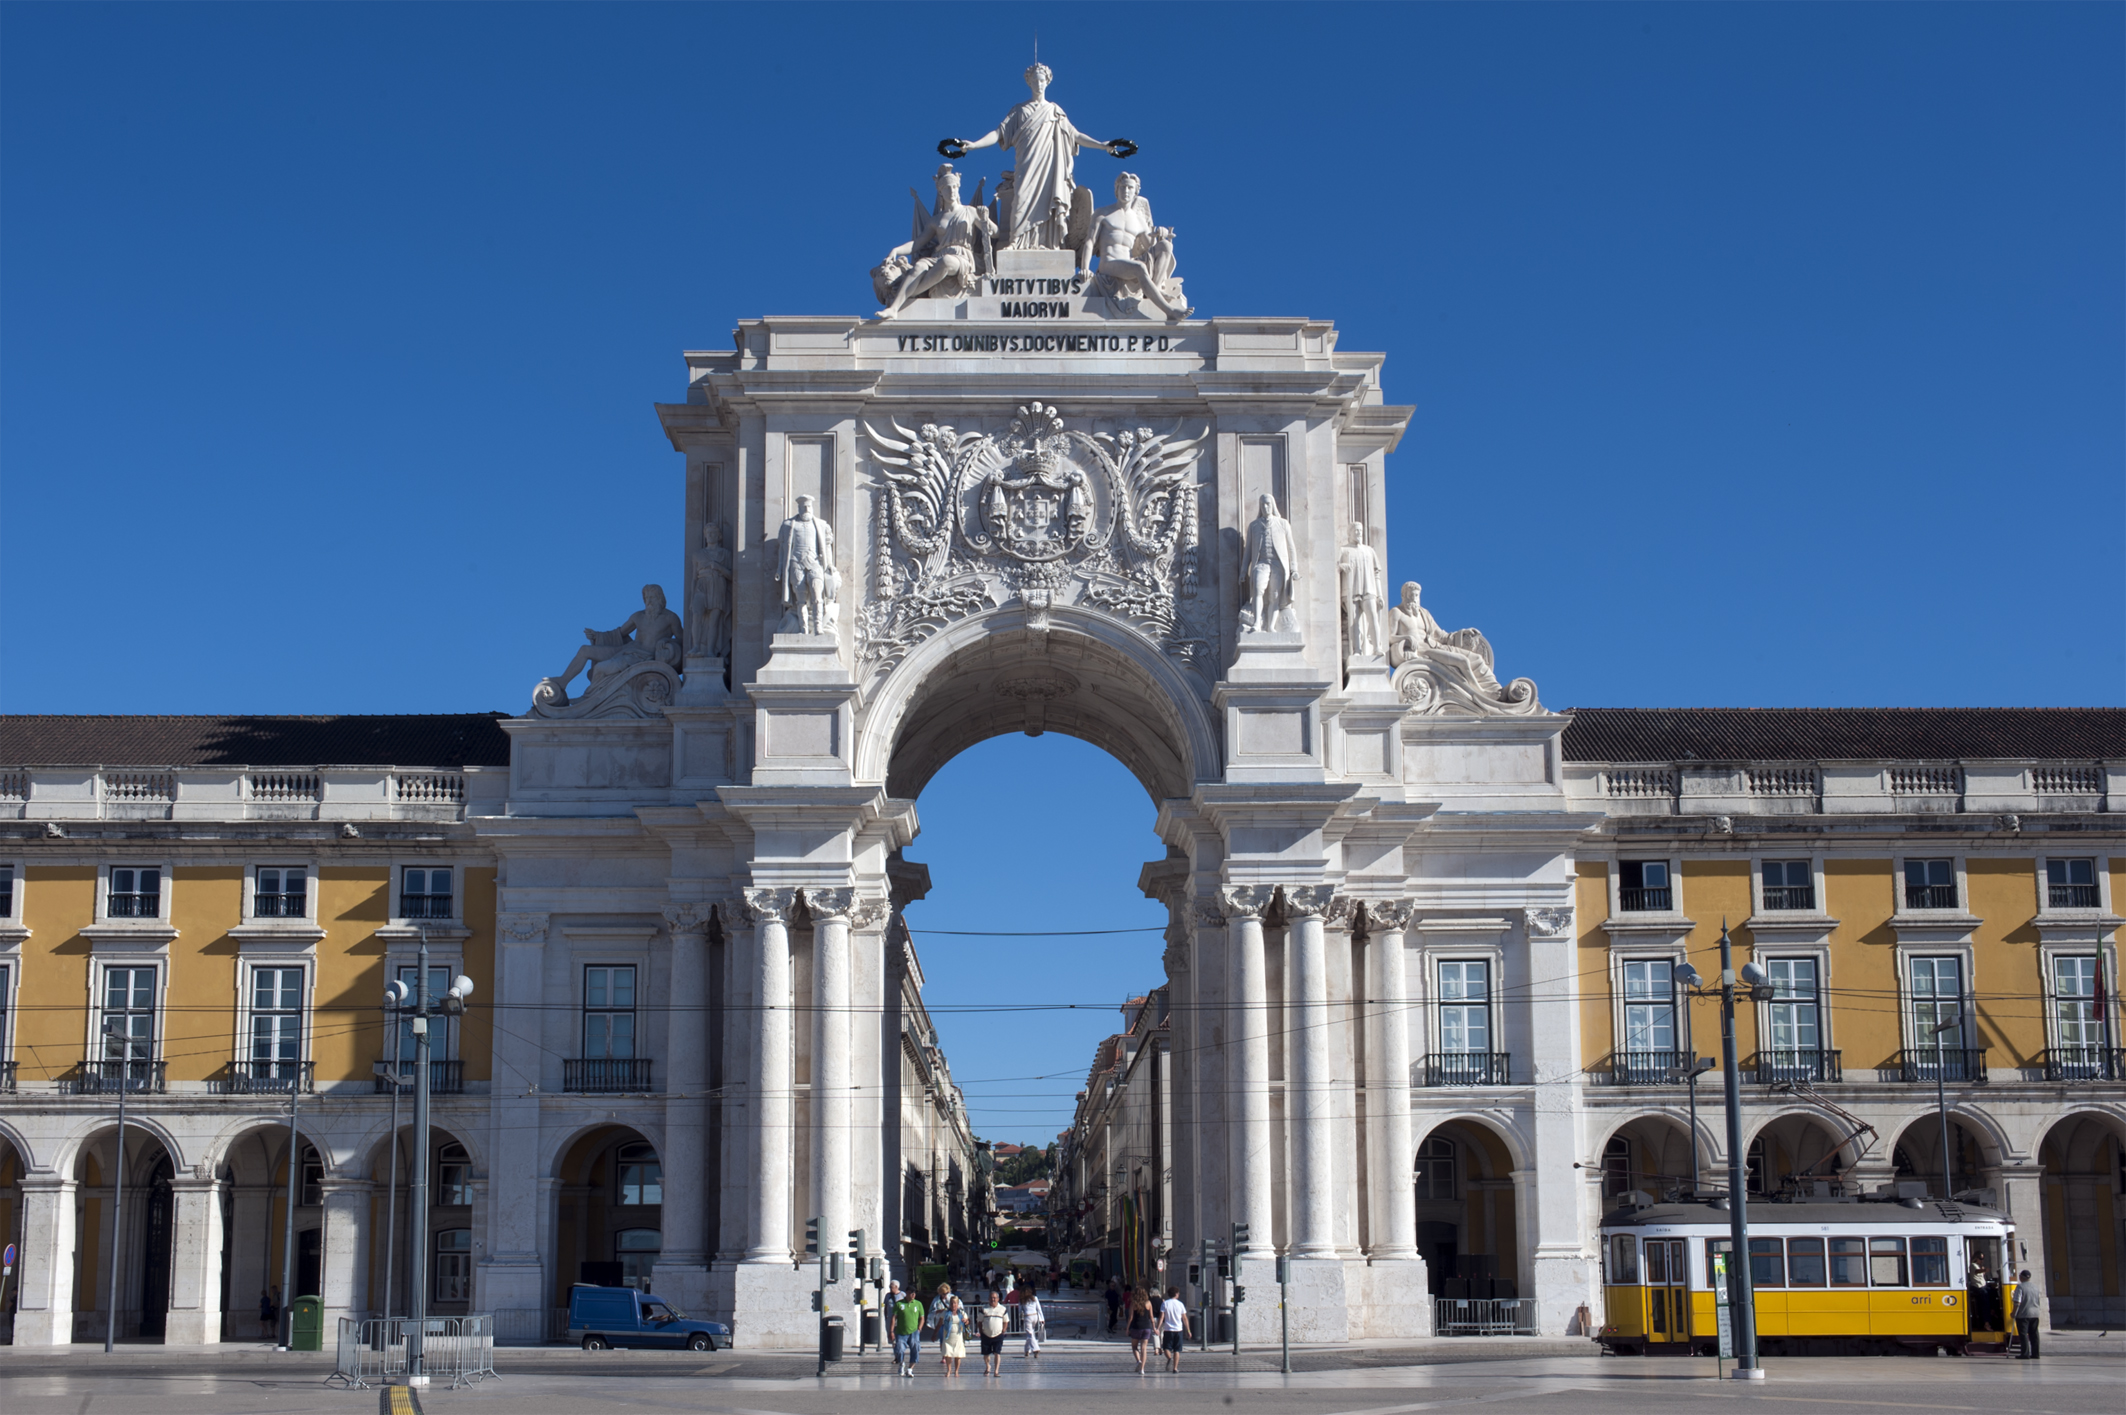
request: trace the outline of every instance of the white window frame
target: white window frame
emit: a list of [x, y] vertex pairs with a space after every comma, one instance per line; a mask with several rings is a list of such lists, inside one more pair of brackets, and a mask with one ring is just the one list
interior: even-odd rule
[[[578, 1060], [644, 1060], [648, 1053], [643, 1002], [645, 985], [648, 981], [648, 968], [634, 959], [608, 959], [597, 957], [581, 957], [575, 960], [577, 966], [575, 1035], [572, 1042]], [[631, 1052], [627, 1058], [605, 1057], [591, 1058], [586, 1051], [586, 1027], [588, 1018], [594, 1011], [608, 1015], [625, 1011], [631, 1018]], [[589, 1004], [588, 972], [594, 968], [614, 969], [627, 968], [633, 972], [633, 1003], [625, 1009], [610, 1006], [594, 1009]]]
[[[2037, 855], [2033, 860], [2038, 914], [2041, 919], [2080, 922], [2101, 916], [2108, 917], [2112, 915], [2113, 898], [2111, 886], [2110, 856], [2092, 851], [2086, 854], [2063, 852]], [[2047, 868], [2050, 860], [2091, 860], [2098, 897], [2097, 908], [2055, 909], [2051, 906]]]
[[2049, 1050], [2065, 1046], [2060, 1037], [2055, 1003], [2056, 963], [2060, 957], [2097, 957], [2100, 982], [2104, 985], [2106, 1003], [2113, 1015], [2114, 1045], [2126, 1045], [2119, 1035], [2120, 1002], [2116, 994], [2116, 980], [2119, 976], [2117, 947], [2114, 942], [2090, 939], [2081, 941], [2048, 940], [2041, 943], [2038, 952], [2046, 1045]]
[[[1831, 949], [1824, 943], [1794, 945], [1767, 943], [1752, 947], [1751, 960], [1761, 967], [1773, 960], [1791, 959], [1813, 961], [1816, 969], [1817, 1049], [1823, 1052], [1837, 1051], [1830, 998]], [[1775, 999], [1756, 1003], [1757, 1051], [1761, 1054], [1769, 1049], [1768, 1040], [1772, 1034], [1770, 1018]]]
[[313, 1062], [312, 1046], [315, 1022], [314, 999], [317, 971], [309, 953], [271, 954], [247, 954], [243, 956], [238, 969], [239, 991], [233, 1058], [246, 1063], [251, 1061], [252, 1020], [255, 1000], [255, 973], [262, 968], [300, 968], [303, 974], [299, 1028], [300, 1045], [298, 1063]]
[[[1766, 850], [1752, 853], [1750, 859], [1752, 910], [1753, 916], [1768, 917], [1776, 921], [1790, 921], [1798, 923], [1827, 917], [1826, 874], [1824, 855], [1815, 852]], [[1765, 903], [1763, 877], [1765, 864], [1775, 861], [1789, 862], [1802, 859], [1808, 863], [1812, 883], [1814, 906], [1807, 910], [1769, 910]]]
[[108, 971], [115, 967], [151, 967], [156, 972], [149, 1063], [162, 1062], [167, 1025], [166, 1003], [171, 971], [169, 959], [160, 949], [136, 953], [100, 953], [92, 955], [92, 966], [89, 971], [92, 988], [84, 1048], [84, 1060], [96, 1062], [109, 1060], [103, 1034]]
[[[242, 910], [242, 924], [265, 928], [316, 925], [319, 905], [319, 886], [317, 862], [313, 859], [274, 857], [246, 864]], [[256, 914], [256, 903], [259, 890], [258, 872], [265, 869], [285, 870], [298, 868], [305, 874], [305, 905], [303, 914], [298, 917], [279, 916], [261, 917]]]
[[[151, 930], [169, 925], [173, 909], [174, 873], [168, 860], [142, 859], [120, 859], [98, 863], [93, 917], [96, 925], [113, 929], [136, 929]], [[111, 874], [114, 869], [159, 870], [158, 913], [152, 917], [131, 916], [114, 918], [108, 913], [111, 888]]]
[[[462, 1017], [449, 1017], [437, 1009], [441, 997], [431, 995], [430, 1058], [432, 1062], [462, 1060], [460, 1052]], [[386, 955], [386, 982], [399, 980], [402, 970], [419, 970], [418, 940], [401, 941], [393, 939]], [[464, 973], [462, 958], [453, 948], [446, 950], [430, 944], [428, 964], [431, 971], [442, 970], [446, 981]], [[396, 1049], [398, 1029], [407, 1024], [403, 1017], [394, 1025], [386, 1025], [382, 1061], [398, 1061]], [[434, 1044], [439, 1034], [444, 1040], [440, 1049]], [[413, 1005], [414, 997], [409, 995], [408, 1008]]]
[[26, 861], [20, 858], [0, 857], [0, 870], [12, 871], [12, 885], [7, 909], [0, 911], [0, 947], [28, 936], [28, 930], [23, 928]]
[[1687, 961], [1687, 950], [1680, 945], [1624, 945], [1612, 945], [1610, 953], [1613, 1052], [1621, 1055], [1631, 1051], [1627, 1024], [1626, 963], [1664, 961], [1670, 963], [1674, 1012], [1675, 1052], [1696, 1056], [1691, 1038], [1690, 1009], [1681, 983], [1674, 980], [1674, 972]]
[[[1918, 850], [1898, 854], [1893, 859], [1893, 923], [1900, 919], [1916, 922], [1965, 919], [1971, 917], [1966, 855], [1962, 852], [1943, 849], [1938, 851]], [[1906, 866], [1908, 861], [1945, 859], [1951, 860], [1957, 900], [1954, 907], [1945, 909], [1915, 909], [1908, 906], [1906, 892]]]
[[[1483, 1002], [1486, 1019], [1487, 1044], [1482, 1052], [1451, 1053], [1457, 1055], [1493, 1055], [1508, 1050], [1503, 1044], [1503, 1025], [1497, 998], [1500, 982], [1500, 965], [1483, 948], [1465, 949], [1443, 948], [1431, 963], [1432, 998], [1429, 1008], [1431, 1025], [1443, 1044], [1443, 1027], [1439, 1020], [1442, 1009], [1448, 1006], [1468, 1006], [1467, 1001], [1451, 1002], [1445, 998], [1440, 973], [1443, 964], [1480, 964], [1486, 967], [1486, 992]], [[1443, 1045], [1429, 1050], [1446, 1054]]]
[[26, 861], [19, 858], [0, 858], [0, 867], [13, 870], [10, 908], [0, 915], [0, 985], [0, 1064], [14, 1060], [14, 1048], [17, 1031], [16, 1016], [23, 969], [21, 945], [32, 932], [21, 924], [24, 907]]
[[[1609, 914], [1611, 919], [1636, 920], [1664, 920], [1682, 917], [1686, 911], [1682, 885], [1681, 857], [1620, 851], [1609, 862], [1608, 878]], [[1671, 907], [1667, 910], [1623, 910], [1621, 903], [1621, 886], [1622, 865], [1627, 859], [1637, 861], [1665, 861], [1670, 878]]]
[[[389, 926], [417, 932], [424, 924], [430, 929], [432, 939], [447, 930], [460, 935], [463, 929], [466, 865], [456, 859], [419, 856], [393, 858], [390, 866], [388, 912]], [[409, 918], [400, 913], [406, 869], [449, 869], [452, 873], [451, 915], [447, 918]]]
[[1922, 1038], [1917, 1017], [1918, 1000], [1913, 985], [1913, 964], [1916, 959], [1952, 957], [1959, 960], [1962, 992], [1960, 1003], [1961, 1030], [1959, 1048], [1972, 1049], [1978, 1046], [1975, 1006], [1978, 985], [1975, 972], [1975, 946], [1967, 939], [1961, 942], [1901, 943], [1897, 949], [1898, 982], [1901, 1026], [1904, 1050], [1912, 1056], [1935, 1049], [1931, 1035]]
[[1436, 1033], [1440, 987], [1437, 966], [1440, 961], [1487, 961], [1491, 970], [1493, 1052], [1512, 1052], [1506, 1025], [1506, 1010], [1496, 1002], [1505, 969], [1506, 950], [1502, 940], [1512, 926], [1504, 919], [1447, 919], [1414, 920], [1405, 935], [1406, 949], [1418, 953], [1415, 961], [1405, 952], [1406, 980], [1416, 983], [1417, 995], [1407, 998], [1407, 1012], [1412, 1030], [1411, 1053], [1414, 1065], [1421, 1067], [1428, 1056], [1438, 1050]]

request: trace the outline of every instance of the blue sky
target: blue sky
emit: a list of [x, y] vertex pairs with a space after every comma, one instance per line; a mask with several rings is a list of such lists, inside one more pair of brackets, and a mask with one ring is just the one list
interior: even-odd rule
[[[1017, 99], [1036, 30], [1060, 101], [1086, 130], [1124, 137], [1202, 313], [1332, 317], [1345, 347], [1387, 350], [1387, 395], [1418, 410], [1390, 471], [1391, 578], [1419, 577], [1442, 620], [1477, 624], [1550, 704], [2057, 704], [2126, 702], [2126, 611], [2119, 552], [2126, 513], [2126, 213], [2120, 5], [777, 7], [13, 5], [0, 9], [0, 711], [169, 712], [514, 710], [568, 658], [582, 624], [618, 622], [645, 579], [678, 582], [680, 471], [649, 406], [682, 395], [681, 348], [722, 347], [741, 316], [866, 311], [868, 269], [898, 237], [941, 135], [979, 136]], [[937, 891], [917, 921], [935, 928], [1120, 927], [1157, 921], [1133, 888], [1137, 863], [1160, 853], [1143, 793], [1099, 752], [1052, 737], [999, 739], [948, 767], [921, 800]], [[935, 941], [926, 949], [940, 1009], [1039, 995], [1105, 1005], [1156, 977], [1159, 940]], [[1081, 1072], [1113, 1013], [941, 1014], [962, 1077]], [[1069, 1103], [1009, 1080], [976, 1113], [999, 1139], [1053, 1134]], [[995, 786], [1039, 789], [1038, 818]]]

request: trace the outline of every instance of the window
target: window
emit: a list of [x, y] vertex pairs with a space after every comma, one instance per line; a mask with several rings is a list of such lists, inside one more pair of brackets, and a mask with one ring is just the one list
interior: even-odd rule
[[1959, 906], [1954, 876], [1954, 861], [1950, 859], [1905, 860], [1905, 906], [1910, 909], [1954, 909]]
[[7, 966], [0, 964], [0, 1060], [5, 1060], [8, 1053], [7, 1009], [9, 997], [10, 972]]
[[318, 1152], [307, 1144], [304, 1149], [300, 1206], [313, 1207], [321, 1205], [323, 1166]]
[[1866, 1240], [1858, 1238], [1834, 1238], [1828, 1240], [1829, 1251], [1830, 1285], [1841, 1287], [1863, 1287], [1867, 1285]]
[[2078, 1054], [2075, 1059], [2097, 1060], [2095, 1049], [2103, 1045], [2102, 1020], [2096, 1003], [2097, 957], [2091, 955], [2057, 956], [2053, 961], [2053, 1003], [2058, 1046], [2064, 1051]]
[[403, 869], [399, 917], [406, 919], [434, 919], [447, 920], [453, 918], [452, 869], [423, 867]]
[[1610, 1138], [1606, 1145], [1603, 1158], [1603, 1194], [1606, 1199], [1617, 1199], [1634, 1188], [1629, 1141], [1620, 1136]]
[[471, 1292], [471, 1232], [467, 1227], [439, 1230], [435, 1235], [434, 1252], [433, 1301], [441, 1303], [469, 1303]]
[[14, 865], [0, 865], [0, 919], [12, 919], [14, 915]]
[[2047, 859], [2046, 864], [2047, 886], [2047, 906], [2051, 909], [2093, 909], [2100, 906], [2093, 859]]
[[1673, 908], [1668, 863], [1664, 861], [1640, 861], [1626, 860], [1620, 862], [1620, 909], [1625, 911], [1667, 912]]
[[1763, 906], [1766, 911], [1785, 910], [1813, 911], [1816, 906], [1811, 864], [1808, 860], [1764, 861], [1762, 873]]
[[1760, 1136], [1749, 1144], [1746, 1153], [1745, 1167], [1747, 1192], [1751, 1194], [1761, 1194], [1767, 1192], [1767, 1151], [1765, 1139]]
[[[155, 966], [115, 966], [106, 968], [103, 1007], [104, 1030], [102, 1056], [107, 1063], [129, 1063], [125, 1075], [129, 1081], [147, 1080], [145, 1067], [154, 1057], [156, 970]], [[112, 1023], [124, 1039], [112, 1035]]]
[[1444, 961], [1439, 964], [1441, 1051], [1449, 1053], [1488, 1053], [1490, 1049], [1488, 992], [1488, 963], [1481, 961]]
[[1782, 1240], [1776, 1237], [1768, 1238], [1753, 1237], [1749, 1241], [1752, 1286], [1756, 1288], [1777, 1288], [1786, 1286], [1783, 1262]]
[[[431, 1016], [429, 1024], [431, 1062], [454, 1059], [454, 1018], [439, 1012]], [[416, 1045], [409, 1014], [400, 1013], [397, 1024], [397, 1059], [411, 1084], [412, 1073], [410, 1069], [416, 1058]], [[428, 980], [428, 997], [432, 1008], [447, 992], [452, 969], [450, 965], [430, 965]], [[408, 1007], [418, 1000], [419, 966], [401, 965], [397, 971], [398, 978], [409, 988]]]
[[635, 1029], [635, 967], [630, 966], [590, 966], [585, 971], [583, 1038], [583, 1058], [588, 1059], [629, 1058], [634, 1057]]
[[1630, 1052], [1673, 1052], [1677, 1045], [1672, 959], [1629, 960], [1624, 964], [1626, 1049]]
[[653, 1268], [661, 1251], [661, 1231], [651, 1228], [621, 1229], [615, 1236], [615, 1257], [621, 1267], [622, 1285], [635, 1287], [644, 1292], [648, 1292]]
[[1768, 958], [1762, 961], [1773, 990], [1773, 1000], [1767, 1007], [1767, 1034], [1771, 1066], [1815, 1072], [1822, 1043], [1820, 1025], [1817, 959], [1809, 958]]
[[1930, 1053], [1963, 1048], [1961, 1025], [1937, 1034], [1936, 1029], [1951, 1023], [1961, 1023], [1964, 1013], [1961, 958], [1950, 957], [1915, 957], [1910, 961], [1915, 1048]]
[[661, 1164], [653, 1147], [645, 1143], [634, 1143], [621, 1146], [616, 1157], [618, 1203], [623, 1206], [660, 1205], [662, 1201], [661, 1184]]
[[1420, 1200], [1454, 1200], [1457, 1196], [1457, 1154], [1455, 1142], [1447, 1137], [1436, 1136], [1425, 1141], [1418, 1153], [1415, 1175], [1416, 1197]]
[[160, 868], [112, 868], [109, 873], [109, 886], [107, 914], [109, 918], [159, 918], [160, 904]]
[[1826, 1285], [1826, 1273], [1824, 1255], [1824, 1240], [1820, 1238], [1795, 1238], [1788, 1241], [1788, 1284], [1793, 1287], [1822, 1287]]
[[439, 1147], [436, 1159], [435, 1203], [439, 1206], [462, 1206], [471, 1204], [470, 1165], [468, 1153], [463, 1145], [455, 1142], [448, 1142]]
[[1912, 1285], [1941, 1287], [1949, 1285], [1948, 1242], [1947, 1237], [1916, 1237], [1911, 1240]]
[[307, 878], [305, 868], [261, 867], [256, 871], [256, 889], [254, 897], [254, 917], [261, 919], [278, 918], [302, 919], [307, 915]]
[[1898, 1237], [1874, 1237], [1869, 1240], [1869, 1266], [1872, 1285], [1878, 1287], [1903, 1287], [1908, 1285], [1907, 1274], [1906, 1240]]
[[1615, 1235], [1611, 1242], [1611, 1259], [1610, 1282], [1619, 1285], [1637, 1285], [1639, 1280], [1638, 1269], [1638, 1247], [1636, 1238], [1628, 1235]]
[[259, 967], [254, 969], [251, 1005], [251, 1060], [254, 1080], [298, 1081], [302, 1056], [302, 1008], [305, 970], [299, 966]]

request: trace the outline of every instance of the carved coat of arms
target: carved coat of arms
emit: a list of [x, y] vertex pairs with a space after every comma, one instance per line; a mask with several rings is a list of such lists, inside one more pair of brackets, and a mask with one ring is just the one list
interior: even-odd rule
[[872, 593], [858, 622], [859, 657], [870, 670], [884, 671], [930, 633], [959, 618], [1018, 598], [1037, 628], [1055, 604], [1091, 604], [1136, 623], [1190, 666], [1206, 667], [1212, 634], [1197, 619], [1198, 490], [1192, 470], [1207, 431], [1190, 440], [1144, 428], [1097, 433], [1068, 427], [1056, 408], [1035, 402], [1021, 407], [1001, 435], [926, 423], [913, 432], [892, 421], [887, 432], [866, 424], [870, 456], [882, 479]]

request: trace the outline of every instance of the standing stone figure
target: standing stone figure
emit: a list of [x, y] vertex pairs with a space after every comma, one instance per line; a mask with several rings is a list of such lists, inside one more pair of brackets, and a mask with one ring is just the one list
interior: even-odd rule
[[661, 586], [653, 584], [642, 587], [644, 608], [629, 617], [619, 628], [607, 632], [584, 628], [586, 644], [578, 649], [564, 673], [544, 681], [540, 689], [552, 688], [550, 696], [554, 706], [567, 705], [566, 686], [588, 664], [590, 687], [594, 688], [636, 664], [655, 660], [677, 669], [682, 664], [681, 619], [669, 611]]
[[732, 571], [732, 554], [724, 547], [721, 523], [711, 518], [703, 525], [703, 545], [692, 552], [689, 609], [688, 654], [707, 657], [722, 657], [728, 652]]
[[1338, 551], [1338, 572], [1346, 625], [1346, 651], [1350, 656], [1374, 658], [1381, 655], [1380, 617], [1385, 597], [1384, 578], [1377, 557], [1365, 538], [1364, 525], [1355, 522], [1351, 527], [1350, 543]]
[[785, 612], [777, 632], [812, 635], [834, 632], [839, 581], [835, 566], [832, 528], [813, 513], [813, 497], [803, 494], [797, 498], [797, 512], [781, 526], [775, 579], [780, 583]]
[[1002, 233], [998, 245], [1024, 249], [1063, 249], [1074, 190], [1073, 165], [1079, 148], [1091, 147], [1113, 151], [1123, 144], [1118, 140], [1101, 142], [1076, 130], [1062, 109], [1044, 97], [1054, 73], [1038, 61], [1023, 74], [1033, 98], [1012, 109], [994, 130], [971, 142], [949, 138], [944, 149], [965, 152], [1001, 145], [1013, 148], [1016, 157], [1009, 224]]
[[1248, 525], [1242, 579], [1243, 603], [1239, 621], [1243, 631], [1268, 632], [1297, 632], [1298, 624], [1293, 604], [1299, 573], [1290, 523], [1279, 515], [1273, 496], [1265, 494], [1260, 498], [1258, 517]]

